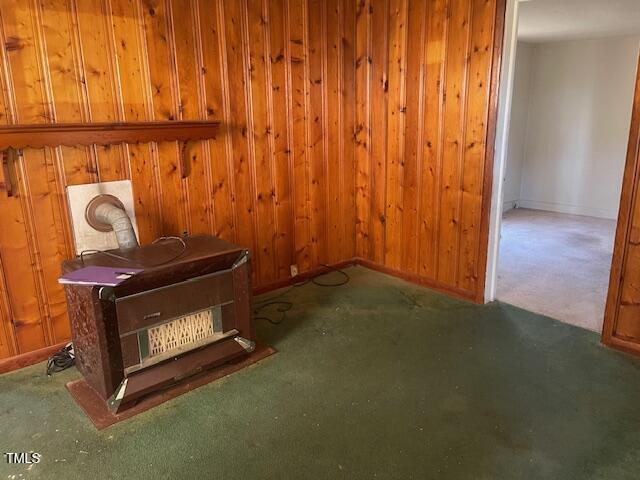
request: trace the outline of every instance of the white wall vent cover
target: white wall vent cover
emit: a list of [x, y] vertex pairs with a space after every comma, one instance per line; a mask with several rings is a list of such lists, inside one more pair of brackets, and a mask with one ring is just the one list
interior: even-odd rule
[[86, 250], [103, 250], [118, 249], [118, 244], [114, 232], [101, 232], [96, 230], [88, 224], [85, 218], [85, 211], [88, 203], [95, 197], [101, 194], [109, 194], [119, 198], [131, 220], [138, 239], [139, 235], [135, 215], [131, 180], [118, 181], [69, 186], [66, 189], [77, 255]]

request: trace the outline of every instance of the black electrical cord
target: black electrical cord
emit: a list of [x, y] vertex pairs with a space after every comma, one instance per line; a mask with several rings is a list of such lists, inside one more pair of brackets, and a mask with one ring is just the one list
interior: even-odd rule
[[84, 254], [100, 254], [126, 262], [133, 265], [144, 267], [156, 267], [164, 265], [176, 260], [184, 254], [187, 248], [186, 244], [182, 238], [174, 236], [167, 236], [165, 237], [159, 237], [151, 243], [155, 244], [162, 241], [173, 240], [178, 240], [181, 244], [181, 251], [176, 255], [159, 263], [151, 264], [145, 263], [141, 263], [127, 257], [112, 253], [113, 252], [92, 249], [81, 251], [79, 258], [84, 266]]
[[293, 303], [289, 301], [272, 301], [261, 305], [253, 310], [255, 315], [256, 315], [266, 308], [277, 305], [276, 312], [281, 314], [279, 320], [275, 320], [265, 315], [258, 316], [254, 316], [254, 320], [264, 320], [268, 322], [273, 325], [278, 325], [286, 320], [286, 313], [293, 308]]
[[47, 376], [51, 376], [54, 373], [60, 372], [69, 368], [75, 364], [75, 355], [72, 342], [67, 344], [67, 345], [58, 351], [51, 357], [49, 359], [47, 363], [46, 370]]
[[[279, 325], [285, 321], [287, 312], [293, 308], [293, 302], [282, 300], [278, 300], [295, 289], [311, 282], [316, 285], [322, 287], [338, 287], [347, 284], [350, 280], [349, 275], [341, 269], [324, 264], [320, 265], [334, 272], [341, 274], [344, 278], [338, 282], [332, 283], [326, 283], [318, 281], [317, 278], [332, 272], [324, 272], [314, 276], [304, 281], [295, 284], [279, 294], [259, 302], [254, 305], [254, 320], [264, 320], [273, 325]], [[277, 320], [265, 315], [260, 315], [261, 312], [270, 307], [276, 307], [275, 311], [280, 314], [280, 318]]]
[[342, 270], [332, 266], [324, 264], [320, 264], [331, 271], [336, 272], [340, 274], [344, 277], [343, 280], [339, 281], [335, 283], [323, 283], [318, 281], [317, 278], [318, 278], [332, 272], [322, 273], [311, 278], [311, 282], [316, 285], [322, 287], [337, 287], [342, 286], [346, 284], [351, 280], [348, 274]]

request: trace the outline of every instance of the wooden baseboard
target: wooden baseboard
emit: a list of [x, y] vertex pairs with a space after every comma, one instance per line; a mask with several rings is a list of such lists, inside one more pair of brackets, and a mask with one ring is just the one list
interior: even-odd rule
[[297, 276], [285, 279], [266, 285], [258, 287], [254, 289], [254, 295], [258, 295], [299, 283], [324, 273], [328, 273], [333, 268], [343, 268], [354, 265], [359, 265], [369, 269], [393, 276], [437, 291], [441, 293], [453, 296], [461, 299], [478, 303], [475, 293], [448, 286], [420, 276], [416, 274], [409, 273], [390, 268], [367, 259], [359, 257], [355, 257], [348, 260], [332, 264], [328, 267], [324, 266], [312, 269]]
[[611, 336], [605, 339], [603, 335], [602, 343], [606, 346], [623, 352], [629, 354], [636, 356], [636, 357], [640, 355], [640, 344], [617, 337]]
[[369, 260], [357, 257], [353, 259], [353, 262], [364, 267], [402, 279], [412, 283], [432, 289], [444, 294], [453, 296], [457, 298], [478, 303], [482, 303], [482, 301], [478, 301], [474, 292], [470, 292], [445, 285], [430, 279], [427, 279], [416, 274], [405, 272], [388, 267]]
[[282, 288], [291, 286], [295, 284], [300, 283], [322, 274], [328, 273], [333, 269], [345, 268], [353, 265], [357, 263], [356, 259], [351, 259], [339, 262], [325, 266], [321, 266], [305, 272], [301, 273], [297, 276], [284, 279], [265, 285], [253, 289], [253, 295], [259, 295]]
[[55, 345], [49, 346], [33, 351], [0, 360], [0, 374], [6, 373], [38, 363], [48, 359], [52, 355], [69, 342], [67, 341]]
[[607, 219], [616, 219], [618, 212], [615, 210], [603, 209], [592, 207], [568, 204], [560, 203], [521, 199], [517, 201], [517, 203], [519, 208], [545, 211], [566, 214]]

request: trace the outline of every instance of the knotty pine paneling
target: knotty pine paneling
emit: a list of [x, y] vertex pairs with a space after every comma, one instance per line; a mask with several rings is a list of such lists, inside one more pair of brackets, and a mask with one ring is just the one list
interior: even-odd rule
[[132, 179], [141, 242], [146, 243], [161, 235], [208, 232], [251, 248], [254, 260], [254, 284], [263, 287], [290, 277], [290, 264], [297, 264], [301, 272], [355, 256], [355, 109], [356, 3], [345, 0], [30, 0], [26, 1], [0, 0], [1, 88], [0, 122], [26, 123], [202, 119], [221, 120], [222, 128], [218, 138], [184, 145], [188, 158], [183, 171], [180, 146], [174, 142], [98, 147], [66, 147], [25, 151], [16, 166], [18, 196], [9, 197], [0, 191], [3, 227], [0, 231], [0, 358], [31, 351], [69, 339], [63, 291], [57, 283], [61, 262], [74, 253], [64, 190], [67, 185], [122, 179]]
[[359, 0], [356, 11], [356, 126], [355, 130], [356, 168], [356, 251], [358, 256], [389, 271], [480, 301], [483, 296], [488, 212], [488, 201], [492, 159], [490, 116], [495, 103], [496, 69], [504, 15], [504, 1], [498, 0]]
[[67, 185], [131, 178], [141, 239], [145, 244], [162, 235], [209, 232], [251, 248], [254, 254], [254, 283], [263, 287], [289, 278], [291, 263], [304, 272], [321, 265], [358, 257], [374, 266], [477, 300], [481, 300], [486, 252], [486, 203], [490, 181], [490, 114], [495, 103], [494, 81], [504, 0], [63, 0], [15, 2], [0, 0], [1, 77], [0, 122], [23, 123], [208, 119], [222, 121], [221, 134], [206, 142], [166, 143], [26, 150], [16, 166], [18, 195], [10, 198], [0, 191], [0, 207], [5, 221], [0, 232], [0, 357], [26, 352], [69, 339], [63, 292], [56, 282], [60, 261], [72, 255], [73, 248], [64, 190]]

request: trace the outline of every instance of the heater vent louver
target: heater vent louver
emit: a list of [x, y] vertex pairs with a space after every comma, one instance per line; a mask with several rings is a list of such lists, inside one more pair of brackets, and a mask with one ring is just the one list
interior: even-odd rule
[[148, 329], [149, 358], [164, 354], [173, 350], [193, 344], [214, 335], [214, 315], [211, 309], [199, 312], [181, 317], [167, 323]]

